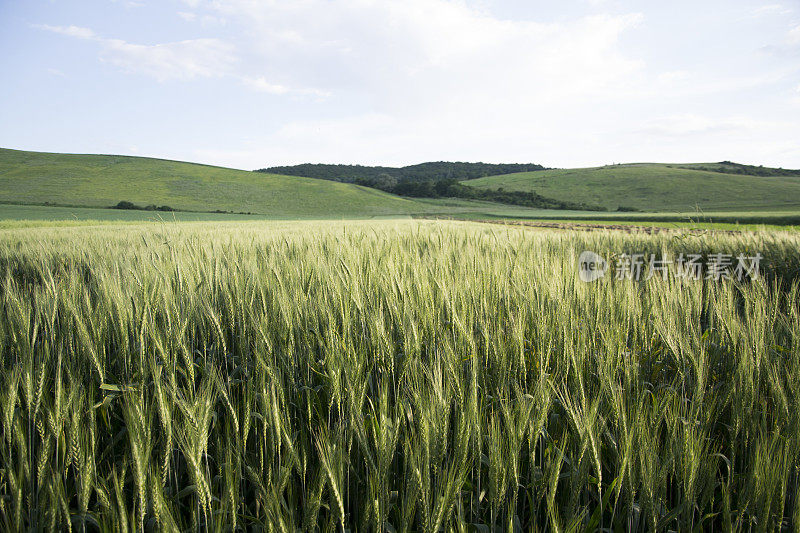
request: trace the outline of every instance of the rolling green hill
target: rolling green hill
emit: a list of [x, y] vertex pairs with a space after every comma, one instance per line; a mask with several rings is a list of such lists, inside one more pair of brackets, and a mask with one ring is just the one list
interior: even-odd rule
[[110, 207], [121, 201], [128, 201], [140, 205], [166, 205], [179, 210], [248, 212], [275, 217], [325, 217], [391, 215], [435, 210], [426, 205], [365, 187], [310, 178], [265, 174], [190, 163], [129, 156], [59, 154], [0, 149], [0, 203], [37, 204], [49, 203], [69, 206]]
[[[367, 187], [307, 177], [277, 175], [159, 159], [125, 156], [56, 154], [0, 149], [0, 218], [21, 219], [195, 219], [210, 216], [216, 211], [253, 214], [261, 218], [363, 218], [379, 216], [440, 215], [462, 218], [558, 218], [582, 216], [602, 218], [602, 213], [534, 209], [461, 198], [405, 198]], [[753, 176], [740, 174], [743, 170], [770, 173], [772, 169], [731, 164], [664, 165], [660, 164], [633, 164], [594, 168], [525, 172], [468, 180], [460, 183], [495, 190], [502, 187], [506, 192], [529, 191], [560, 201], [601, 205], [613, 211], [620, 206], [655, 212], [691, 213], [697, 204], [705, 211], [728, 212], [736, 221], [796, 220], [793, 214], [800, 212], [800, 176], [788, 175]], [[141, 206], [153, 204], [196, 213], [172, 214], [93, 209], [76, 212], [77, 208], [107, 208], [125, 200]], [[68, 210], [35, 206], [48, 205], [73, 206]], [[648, 213], [629, 213], [640, 218]]]
[[[464, 181], [465, 185], [489, 189], [502, 188], [506, 191], [528, 191], [559, 200], [598, 205], [614, 210], [621, 206], [650, 211], [689, 211], [698, 206], [704, 210], [735, 210], [739, 211], [791, 209], [800, 208], [800, 176], [755, 176], [721, 172], [719, 164], [676, 165], [643, 163], [590, 168], [547, 170], [494, 176]], [[714, 168], [714, 171], [702, 170], [696, 167]]]

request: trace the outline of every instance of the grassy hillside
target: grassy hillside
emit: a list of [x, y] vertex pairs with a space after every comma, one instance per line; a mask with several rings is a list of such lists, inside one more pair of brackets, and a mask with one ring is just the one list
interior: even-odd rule
[[[54, 154], [0, 149], [0, 205], [0, 219], [70, 220], [75, 219], [110, 220], [193, 219], [189, 213], [179, 214], [102, 210], [124, 200], [139, 205], [167, 205], [175, 209], [206, 213], [218, 210], [235, 213], [250, 213], [269, 219], [312, 218], [366, 218], [378, 216], [439, 215], [473, 218], [541, 218], [587, 216], [591, 218], [601, 217], [599, 213], [534, 209], [466, 199], [430, 198], [407, 199], [370, 188], [318, 179], [251, 172], [197, 164], [148, 158], [120, 156]], [[635, 164], [587, 169], [551, 170], [510, 174], [465, 181], [466, 185], [509, 191], [531, 191], [556, 200], [601, 205], [613, 210], [623, 206], [649, 211], [680, 213], [692, 212], [697, 203], [705, 212], [715, 211], [735, 214], [733, 221], [756, 223], [796, 223], [795, 215], [800, 209], [800, 176], [751, 176], [696, 169], [688, 165]], [[69, 212], [56, 208], [30, 207], [47, 203], [71, 207]], [[781, 214], [775, 221], [763, 219], [772, 212]], [[709, 170], [716, 164], [697, 164]], [[75, 207], [93, 208], [76, 213]], [[646, 213], [626, 213], [640, 217]]]
[[[800, 208], [800, 176], [757, 176], [733, 174], [695, 169], [687, 165], [645, 164], [629, 164], [591, 168], [548, 170], [494, 176], [465, 181], [466, 185], [491, 189], [502, 188], [507, 191], [531, 191], [553, 199], [599, 205], [612, 209], [622, 206], [651, 211], [686, 211], [698, 206], [704, 210], [748, 210]], [[714, 164], [699, 164], [710, 168]]]
[[54, 154], [0, 149], [0, 202], [28, 204], [53, 203], [63, 205], [95, 207], [109, 207], [123, 200], [142, 205], [157, 204], [183, 210], [249, 212], [276, 217], [302, 217], [398, 214], [422, 209], [415, 202], [372, 189], [353, 185], [300, 177], [272, 175], [197, 164], [138, 157], [97, 155]]

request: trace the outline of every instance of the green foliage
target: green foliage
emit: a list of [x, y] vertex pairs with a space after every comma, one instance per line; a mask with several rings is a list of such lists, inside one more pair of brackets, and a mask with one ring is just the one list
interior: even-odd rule
[[696, 164], [677, 166], [680, 168], [686, 168], [731, 174], [735, 174], [757, 176], [800, 176], [800, 170], [767, 167], [735, 163], [730, 161], [723, 161], [716, 164]]
[[524, 191], [507, 192], [502, 189], [494, 190], [466, 186], [454, 179], [441, 179], [437, 181], [404, 179], [397, 181], [392, 181], [379, 178], [360, 179], [355, 183], [365, 186], [380, 189], [397, 195], [415, 198], [458, 198], [476, 200], [542, 209], [598, 211], [605, 209], [599, 207], [567, 201], [554, 200], [550, 198], [546, 198], [534, 192]]
[[132, 210], [160, 211], [169, 212], [176, 210], [168, 206], [157, 206], [153, 204], [148, 205], [144, 207], [140, 206], [128, 201], [121, 201], [112, 207], [113, 209]]
[[[797, 528], [800, 512], [800, 394], [800, 288], [797, 283], [800, 238], [790, 233], [692, 236], [546, 232], [448, 222], [318, 223], [207, 224], [7, 230], [0, 234], [0, 520], [3, 530], [258, 530], [351, 531], [772, 530]], [[586, 248], [610, 256], [624, 252], [677, 254], [683, 252], [763, 253], [768, 280], [743, 284], [668, 280], [578, 282], [577, 255]]]
[[131, 202], [127, 201], [121, 201], [116, 204], [113, 208], [118, 209], [133, 210], [142, 209], [142, 207], [136, 205]]
[[497, 164], [454, 162], [428, 162], [403, 167], [364, 166], [360, 165], [316, 164], [303, 164], [291, 166], [279, 166], [261, 169], [256, 172], [309, 177], [330, 180], [355, 183], [361, 180], [376, 181], [384, 181], [389, 178], [399, 181], [428, 181], [435, 182], [441, 180], [452, 179], [458, 181], [493, 175], [542, 170], [546, 168], [541, 165], [535, 164]]

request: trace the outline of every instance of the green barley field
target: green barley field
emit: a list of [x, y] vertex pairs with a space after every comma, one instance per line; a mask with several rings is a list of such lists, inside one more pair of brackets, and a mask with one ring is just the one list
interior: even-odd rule
[[[0, 526], [3, 530], [176, 531], [798, 531], [800, 516], [800, 234], [772, 231], [717, 234], [553, 231], [466, 222], [389, 220], [364, 222], [270, 221], [141, 223], [0, 229]], [[761, 278], [749, 281], [664, 279], [579, 281], [577, 258], [586, 249], [612, 259], [628, 252], [673, 258], [682, 253], [763, 254]]]

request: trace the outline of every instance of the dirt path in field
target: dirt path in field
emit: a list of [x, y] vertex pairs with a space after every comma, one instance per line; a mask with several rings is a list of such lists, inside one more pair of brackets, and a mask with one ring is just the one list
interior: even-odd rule
[[504, 225], [569, 230], [590, 231], [613, 230], [634, 233], [657, 234], [667, 232], [686, 232], [695, 234], [712, 233], [738, 234], [742, 232], [737, 230], [705, 229], [674, 227], [676, 228], [630, 224], [606, 224], [575, 222], [539, 221], [504, 219], [456, 219], [444, 217], [428, 216], [421, 216], [417, 218], [439, 220], [449, 220]]

